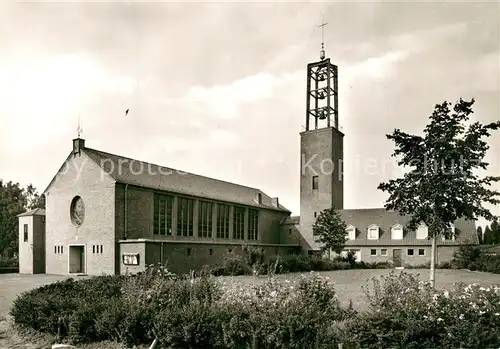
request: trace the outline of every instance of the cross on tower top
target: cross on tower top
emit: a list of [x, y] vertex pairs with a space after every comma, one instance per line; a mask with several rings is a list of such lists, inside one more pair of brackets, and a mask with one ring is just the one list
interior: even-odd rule
[[321, 27], [322, 31], [322, 39], [320, 55], [320, 59], [323, 60], [325, 59], [324, 41], [324, 27], [329, 23], [325, 23], [322, 15], [322, 24], [321, 24], [317, 27]]
[[80, 121], [80, 116], [78, 116], [78, 121], [77, 134], [79, 139], [81, 135], [83, 133], [83, 129], [82, 129]]

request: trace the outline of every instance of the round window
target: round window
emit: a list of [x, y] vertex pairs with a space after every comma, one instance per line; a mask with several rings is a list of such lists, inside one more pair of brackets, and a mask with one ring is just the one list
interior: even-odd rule
[[70, 210], [70, 214], [72, 223], [76, 226], [81, 226], [84, 220], [85, 216], [85, 209], [83, 201], [81, 197], [80, 196], [76, 196], [72, 201]]

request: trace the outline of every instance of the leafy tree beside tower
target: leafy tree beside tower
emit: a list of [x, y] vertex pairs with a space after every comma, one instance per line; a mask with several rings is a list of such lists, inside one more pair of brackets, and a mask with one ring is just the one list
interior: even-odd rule
[[332, 208], [326, 209], [320, 212], [313, 226], [313, 234], [323, 253], [333, 251], [338, 254], [342, 251], [345, 245], [347, 237], [346, 236], [346, 231], [347, 227], [346, 224], [335, 209]]
[[432, 240], [430, 282], [434, 287], [436, 247], [436, 238], [442, 236], [450, 238], [452, 234], [451, 225], [459, 218], [475, 220], [481, 217], [491, 221], [495, 218], [484, 205], [485, 203], [494, 205], [500, 203], [499, 192], [490, 188], [493, 183], [499, 181], [500, 177], [488, 176], [480, 177], [477, 170], [486, 170], [489, 164], [483, 160], [489, 147], [487, 141], [492, 131], [500, 129], [500, 121], [484, 125], [478, 122], [470, 122], [470, 116], [473, 112], [474, 99], [468, 102], [461, 99], [450, 109], [452, 103], [446, 102], [436, 105], [428, 124], [424, 129], [423, 135], [412, 135], [397, 129], [386, 137], [395, 143], [395, 150], [392, 156], [398, 158], [398, 165], [410, 169], [402, 178], [392, 179], [379, 185], [377, 188], [390, 194], [384, 207], [410, 217], [406, 229], [415, 230], [422, 222], [427, 225], [430, 239]]

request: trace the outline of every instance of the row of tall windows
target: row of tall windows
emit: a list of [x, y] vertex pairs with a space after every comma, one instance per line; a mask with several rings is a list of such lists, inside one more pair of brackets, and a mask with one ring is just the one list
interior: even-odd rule
[[[216, 237], [222, 239], [229, 239], [230, 215], [230, 205], [205, 201], [199, 201], [198, 212], [198, 237], [211, 238], [214, 224], [216, 225]], [[154, 194], [154, 227], [153, 231], [155, 235], [160, 235], [171, 236], [173, 231], [173, 196], [168, 195]], [[194, 230], [193, 228], [194, 222], [193, 216], [195, 200], [181, 197], [178, 197], [177, 204], [177, 235], [182, 236], [189, 237], [193, 236]], [[233, 239], [244, 239], [245, 223], [245, 207], [234, 206], [232, 223], [233, 233]], [[248, 240], [258, 240], [258, 210], [248, 209]], [[214, 222], [214, 215], [215, 204], [217, 209]]]

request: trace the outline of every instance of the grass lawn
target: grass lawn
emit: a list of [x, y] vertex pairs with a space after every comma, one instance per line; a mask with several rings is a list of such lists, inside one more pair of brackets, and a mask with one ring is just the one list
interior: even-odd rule
[[[347, 270], [324, 272], [319, 272], [320, 275], [328, 277], [334, 283], [338, 298], [343, 304], [347, 305], [350, 299], [353, 301], [353, 306], [359, 310], [364, 310], [367, 306], [366, 298], [361, 288], [369, 282], [371, 278], [387, 275], [393, 270], [389, 269], [358, 269], [356, 270]], [[467, 284], [477, 283], [487, 285], [500, 284], [500, 274], [493, 274], [473, 271], [446, 269], [436, 269], [435, 285], [437, 289], [447, 289], [452, 287], [455, 282], [463, 282]], [[262, 276], [258, 277], [242, 276], [236, 277], [224, 277], [224, 278], [247, 284], [265, 281], [266, 277]], [[395, 272], [404, 272], [414, 274], [419, 274], [421, 280], [425, 281], [429, 280], [429, 269], [407, 269], [405, 270], [395, 270]], [[277, 276], [282, 279], [291, 279], [301, 274], [289, 274]]]
[[[14, 331], [7, 317], [8, 312], [17, 295], [33, 288], [67, 278], [62, 276], [40, 274], [36, 275], [6, 274], [0, 274], [0, 348], [27, 348], [36, 349], [49, 348], [53, 340], [50, 336], [38, 335], [20, 335]], [[378, 277], [389, 274], [392, 270], [386, 269], [376, 269], [372, 270], [361, 269], [357, 270], [349, 270], [325, 272], [319, 272], [320, 275], [328, 277], [335, 285], [339, 300], [346, 305], [351, 299], [355, 308], [359, 310], [366, 309], [367, 303], [361, 288], [374, 277]], [[455, 270], [437, 269], [436, 274], [436, 288], [441, 289], [448, 289], [456, 282], [463, 282], [467, 284], [476, 283], [485, 285], [500, 284], [500, 275], [480, 272], [472, 272], [464, 270]], [[256, 277], [250, 276], [238, 276], [236, 277], [223, 277], [224, 281], [248, 284], [262, 283], [266, 280], [265, 276]], [[122, 348], [117, 343], [96, 343], [85, 346], [79, 348], [95, 349], [99, 348], [114, 349]], [[423, 269], [409, 269], [401, 271], [414, 274], [419, 274], [421, 280], [429, 280], [429, 270]], [[281, 279], [292, 279], [301, 274], [288, 274], [277, 276]]]

